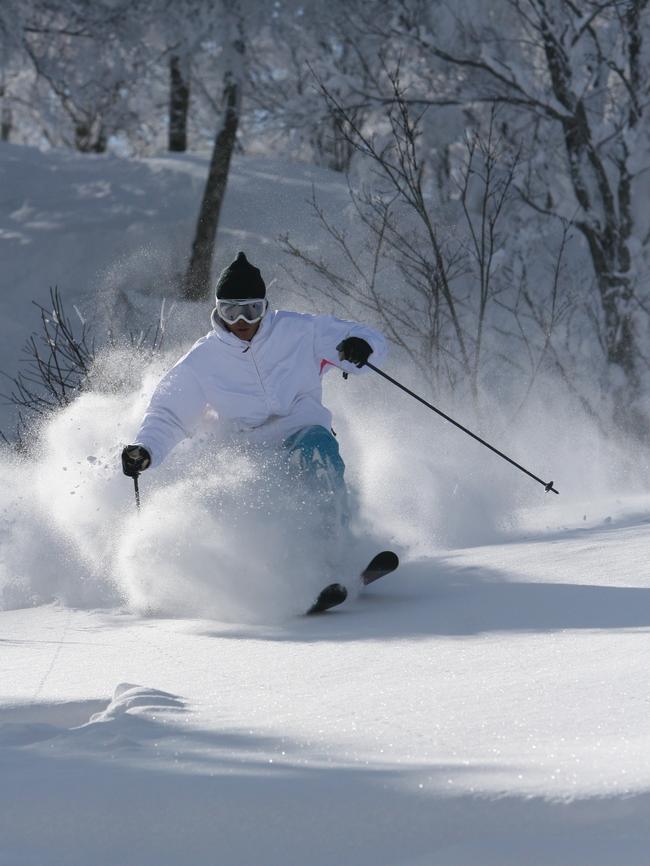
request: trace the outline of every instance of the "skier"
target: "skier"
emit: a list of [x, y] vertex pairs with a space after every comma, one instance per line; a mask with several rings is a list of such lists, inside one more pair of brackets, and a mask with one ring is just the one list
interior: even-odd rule
[[238, 442], [277, 448], [298, 470], [305, 482], [328, 502], [325, 532], [338, 534], [347, 522], [347, 502], [343, 462], [331, 426], [332, 414], [322, 403], [322, 374], [337, 367], [347, 373], [358, 373], [371, 355], [379, 362], [386, 352], [385, 337], [370, 328], [329, 315], [310, 315], [284, 311], [269, 311], [265, 284], [259, 269], [250, 264], [242, 251], [220, 275], [216, 289], [216, 307], [211, 314], [212, 330], [202, 338], [167, 372], [154, 391], [134, 443], [122, 449], [123, 474], [134, 477], [148, 468], [158, 466], [181, 440], [192, 434], [208, 407], [217, 414], [220, 425], [236, 436]]

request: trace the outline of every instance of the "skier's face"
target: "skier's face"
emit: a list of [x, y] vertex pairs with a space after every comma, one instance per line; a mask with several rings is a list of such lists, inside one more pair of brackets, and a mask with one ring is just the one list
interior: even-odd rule
[[265, 298], [221, 299], [217, 298], [216, 305], [216, 313], [228, 330], [243, 341], [249, 341], [253, 339], [268, 308], [268, 302]]
[[257, 322], [250, 324], [242, 320], [240, 320], [232, 324], [226, 322], [224, 323], [229, 331], [242, 340], [247, 342], [253, 339], [261, 323]]

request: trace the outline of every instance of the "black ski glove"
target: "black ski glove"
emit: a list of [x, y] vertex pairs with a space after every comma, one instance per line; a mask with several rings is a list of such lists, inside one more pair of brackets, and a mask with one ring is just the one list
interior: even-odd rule
[[151, 462], [151, 457], [148, 451], [142, 445], [129, 445], [124, 448], [122, 452], [122, 464], [124, 475], [131, 477], [136, 477], [150, 466]]
[[373, 353], [373, 349], [364, 339], [352, 336], [345, 339], [336, 347], [339, 354], [339, 360], [351, 362], [360, 368], [368, 361], [369, 356]]

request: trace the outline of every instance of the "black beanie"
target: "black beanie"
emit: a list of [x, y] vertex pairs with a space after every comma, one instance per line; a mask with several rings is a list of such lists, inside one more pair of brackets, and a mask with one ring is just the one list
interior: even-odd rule
[[234, 261], [222, 271], [217, 282], [216, 291], [216, 300], [249, 299], [263, 299], [266, 295], [266, 287], [261, 275], [260, 270], [249, 263], [244, 253], [240, 251]]

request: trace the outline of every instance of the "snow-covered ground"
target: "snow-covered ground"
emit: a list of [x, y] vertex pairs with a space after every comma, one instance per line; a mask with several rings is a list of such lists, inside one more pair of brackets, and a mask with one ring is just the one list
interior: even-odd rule
[[[167, 465], [142, 477], [143, 512], [135, 513], [132, 485], [117, 468], [120, 445], [129, 439], [158, 371], [152, 367], [132, 393], [88, 393], [46, 425], [39, 453], [27, 463], [5, 450], [0, 460], [0, 860], [1, 866], [143, 866], [212, 862], [228, 866], [546, 864], [639, 866], [650, 861], [650, 687], [646, 669], [650, 646], [650, 494], [623, 474], [625, 453], [604, 445], [584, 420], [558, 414], [502, 444], [561, 489], [557, 498], [369, 375], [345, 383], [333, 376], [326, 386], [359, 509], [359, 545], [346, 556], [347, 580], [379, 546], [397, 546], [404, 560], [400, 570], [321, 618], [300, 617], [323, 575], [308, 574], [309, 544], [281, 537], [282, 497], [245, 455], [215, 452], [209, 436], [179, 448]], [[159, 257], [142, 252], [192, 234], [188, 221], [205, 163], [198, 159], [125, 162], [56, 155], [9, 147], [1, 149], [0, 253], [3, 266], [4, 359], [17, 331], [30, 329], [32, 286], [64, 281], [65, 266], [80, 302], [107, 294], [105, 275], [114, 263], [111, 296], [163, 296], [134, 278], [163, 279]], [[249, 216], [257, 196], [273, 195], [305, 239], [311, 176], [321, 182], [333, 208], [345, 191], [328, 173], [241, 159], [235, 166], [225, 229], [256, 258], [268, 253], [271, 273], [281, 257], [274, 242], [277, 216]], [[54, 210], [71, 189], [99, 190], [107, 177], [113, 197], [105, 223], [93, 196], [70, 197], [57, 229]], [[124, 204], [128, 185], [145, 191], [146, 206]], [[6, 197], [5, 191], [19, 174], [31, 192]], [[74, 263], [69, 254], [76, 243], [87, 253]]]
[[642, 864], [648, 862], [650, 764], [648, 659], [650, 616], [647, 561], [650, 526], [647, 517], [553, 536], [472, 549], [404, 564], [401, 573], [376, 585], [354, 603], [317, 619], [292, 619], [272, 627], [236, 625], [198, 619], [149, 619], [116, 610], [78, 610], [55, 604], [1, 614], [2, 690], [0, 757], [0, 861], [4, 864], [173, 864], [189, 862], [251, 864]]

